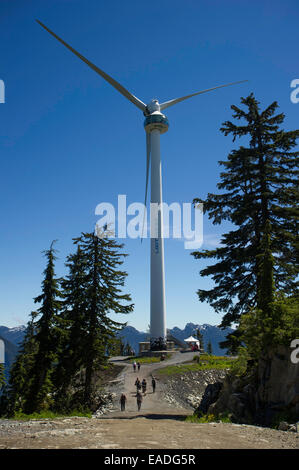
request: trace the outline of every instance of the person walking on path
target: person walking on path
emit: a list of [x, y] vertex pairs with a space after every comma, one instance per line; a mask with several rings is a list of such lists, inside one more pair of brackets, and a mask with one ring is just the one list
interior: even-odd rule
[[127, 399], [125, 394], [122, 394], [120, 398], [121, 410], [121, 411], [125, 411], [125, 407]]
[[143, 400], [142, 394], [138, 391], [136, 397], [137, 395], [137, 405], [138, 411], [140, 411], [142, 402]]
[[136, 370], [136, 361], [134, 361], [133, 364], [133, 369], [135, 373]]
[[141, 383], [138, 377], [137, 376], [135, 383], [136, 389], [137, 387], [137, 393], [141, 388]]
[[156, 381], [154, 377], [152, 377], [152, 385], [153, 393], [155, 393], [156, 383]]
[[141, 362], [137, 362], [138, 373], [140, 370], [140, 365], [141, 367], [140, 363]]
[[142, 390], [144, 394], [146, 394], [146, 390], [147, 384], [146, 379], [144, 378], [141, 385], [142, 385]]

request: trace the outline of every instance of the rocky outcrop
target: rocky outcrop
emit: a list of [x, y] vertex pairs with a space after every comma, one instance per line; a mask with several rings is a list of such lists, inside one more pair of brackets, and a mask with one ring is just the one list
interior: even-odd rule
[[215, 385], [217, 389], [217, 384], [221, 384], [229, 370], [223, 370], [211, 369], [209, 370], [202, 370], [189, 372], [182, 375], [160, 378], [159, 379], [161, 386], [163, 385], [164, 398], [167, 402], [180, 408], [185, 408], [196, 409], [202, 401], [204, 396], [207, 396], [207, 389], [211, 391]]
[[211, 405], [216, 402], [223, 387], [223, 382], [216, 382], [212, 384], [210, 384], [207, 386], [203, 395], [200, 403], [197, 409], [196, 410], [196, 415], [201, 416], [207, 413]]
[[97, 405], [96, 410], [93, 414], [93, 417], [99, 417], [110, 411], [114, 410], [113, 409], [114, 402], [116, 398], [116, 394], [114, 393], [109, 392], [107, 393], [101, 393], [97, 395]]
[[220, 414], [224, 412], [231, 414], [232, 421], [253, 424], [270, 425], [281, 416], [285, 416], [294, 422], [299, 421], [299, 363], [295, 364], [290, 361], [291, 350], [285, 346], [279, 346], [268, 353], [267, 357], [261, 358], [258, 363], [257, 367], [253, 368], [243, 376], [239, 378], [229, 375], [224, 380], [222, 389], [217, 401], [209, 406], [208, 413], [216, 414]]
[[265, 406], [274, 410], [282, 411], [285, 409], [290, 411], [296, 413], [299, 420], [299, 363], [295, 364], [290, 361], [291, 350], [288, 348], [282, 346], [271, 352], [269, 358], [260, 360], [258, 370], [258, 381], [259, 385], [257, 391], [257, 400], [260, 410]]

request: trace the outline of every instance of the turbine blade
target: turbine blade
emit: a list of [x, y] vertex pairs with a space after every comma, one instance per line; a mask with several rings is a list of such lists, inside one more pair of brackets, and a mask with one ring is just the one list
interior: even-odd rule
[[[143, 221], [142, 236], [144, 233], [144, 229], [146, 212], [147, 196], [148, 185], [149, 171], [150, 160], [151, 148], [151, 138], [149, 133], [146, 133], [146, 178], [145, 197], [144, 207], [145, 206]], [[142, 244], [143, 235], [141, 238], [141, 242]]]
[[197, 95], [211, 91], [216, 89], [233, 85], [246, 82], [249, 80], [241, 80], [243, 81], [233, 82], [228, 84], [222, 85], [204, 90], [179, 98], [168, 101], [161, 104], [160, 105], [160, 109], [162, 110], [171, 106], [182, 101]]
[[116, 89], [124, 96], [139, 108], [143, 111], [145, 110], [146, 106], [143, 102], [136, 97], [127, 90], [120, 84], [115, 80], [87, 59], [73, 48], [41, 22], [38, 20], [35, 21], [41, 26], [60, 42], [78, 57], [84, 62], [92, 69], [101, 76]]

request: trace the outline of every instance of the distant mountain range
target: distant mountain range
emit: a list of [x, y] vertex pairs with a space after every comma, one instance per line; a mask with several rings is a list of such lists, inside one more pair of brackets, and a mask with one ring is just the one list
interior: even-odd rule
[[[196, 336], [196, 330], [199, 329], [203, 336], [204, 348], [206, 348], [209, 341], [211, 341], [213, 354], [218, 355], [226, 355], [226, 350], [220, 348], [219, 343], [225, 339], [227, 335], [233, 331], [230, 327], [223, 330], [216, 326], [207, 324], [200, 325], [192, 323], [187, 323], [184, 329], [176, 327], [168, 330], [171, 335], [182, 341], [190, 336]], [[26, 326], [22, 326], [11, 328], [4, 326], [0, 326], [0, 338], [4, 340], [5, 344], [5, 366], [6, 372], [8, 372], [10, 367], [14, 360], [18, 351], [19, 346], [23, 339], [26, 331]], [[126, 326], [119, 334], [125, 344], [129, 343], [134, 350], [136, 354], [138, 354], [139, 348], [139, 342], [146, 341], [148, 340], [148, 333], [140, 331], [131, 326]]]
[[9, 328], [5, 326], [0, 326], [0, 336], [4, 339], [9, 341], [17, 346], [23, 339], [25, 334], [26, 328], [26, 326], [22, 325], [17, 327]]

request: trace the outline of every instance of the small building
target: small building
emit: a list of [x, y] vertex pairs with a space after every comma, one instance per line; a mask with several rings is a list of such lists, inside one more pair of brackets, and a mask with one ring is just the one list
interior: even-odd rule
[[200, 341], [192, 336], [191, 336], [186, 339], [184, 339], [184, 342], [188, 344], [189, 348], [193, 350], [200, 350]]

